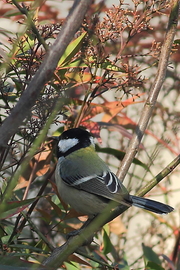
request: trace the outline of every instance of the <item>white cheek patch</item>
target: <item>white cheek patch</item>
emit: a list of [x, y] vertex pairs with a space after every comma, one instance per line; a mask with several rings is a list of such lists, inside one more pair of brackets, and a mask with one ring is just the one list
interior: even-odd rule
[[74, 146], [78, 144], [79, 142], [80, 141], [76, 138], [70, 138], [68, 139], [60, 140], [58, 144], [59, 150], [60, 152], [64, 153]]
[[91, 135], [90, 140], [91, 144], [95, 147], [94, 139]]

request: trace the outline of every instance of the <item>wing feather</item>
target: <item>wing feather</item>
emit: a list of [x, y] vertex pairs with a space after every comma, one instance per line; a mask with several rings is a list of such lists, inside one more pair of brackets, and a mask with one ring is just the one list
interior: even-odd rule
[[[62, 179], [65, 183], [69, 185], [96, 195], [100, 196], [105, 199], [114, 200], [118, 202], [122, 202], [122, 198], [129, 198], [129, 195], [127, 190], [126, 189], [119, 180], [114, 173], [112, 173], [108, 167], [104, 166], [104, 162], [102, 168], [99, 166], [97, 171], [102, 173], [98, 174], [95, 171], [92, 175], [92, 171], [91, 169], [84, 171], [83, 168], [83, 160], [80, 168], [78, 162], [76, 162], [76, 165], [70, 160], [63, 158], [59, 162], [61, 163], [59, 167], [60, 169], [60, 174]], [[100, 165], [102, 164], [97, 164]]]

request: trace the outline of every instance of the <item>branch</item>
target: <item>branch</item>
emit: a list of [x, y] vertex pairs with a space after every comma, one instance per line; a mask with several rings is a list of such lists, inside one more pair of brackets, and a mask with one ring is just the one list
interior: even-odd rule
[[167, 68], [173, 42], [177, 27], [178, 18], [179, 4], [179, 0], [171, 0], [171, 11], [167, 30], [163, 45], [162, 46], [157, 73], [153, 84], [141, 115], [140, 119], [134, 134], [131, 140], [125, 156], [123, 160], [117, 173], [118, 178], [123, 181], [135, 156], [138, 150], [141, 141], [151, 116], [157, 100], [158, 95], [165, 79], [166, 73]]
[[22, 122], [28, 115], [32, 107], [35, 103], [39, 95], [45, 84], [49, 81], [52, 76], [57, 65], [59, 60], [63, 54], [66, 48], [70, 42], [73, 38], [76, 32], [80, 27], [87, 10], [91, 3], [91, 0], [76, 0], [73, 5], [67, 18], [60, 31], [54, 44], [50, 47], [46, 57], [25, 91], [16, 105], [13, 109], [10, 115], [4, 121], [0, 128], [0, 147], [7, 147], [8, 142], [12, 135], [15, 133]]
[[[49, 267], [60, 267], [65, 260], [67, 260], [68, 256], [75, 252], [79, 253], [78, 252], [79, 247], [81, 247], [86, 239], [91, 239], [98, 230], [107, 223], [114, 219], [116, 217], [124, 212], [129, 208], [128, 206], [120, 205], [117, 206], [117, 203], [113, 202], [111, 202], [101, 214], [100, 214], [91, 221], [88, 226], [81, 230], [80, 232], [81, 233], [76, 235], [71, 238], [61, 246], [55, 249], [54, 250], [51, 254], [43, 263], [44, 266]], [[154, 178], [143, 188], [135, 195], [141, 196], [145, 195], [148, 189], [148, 191], [158, 184], [163, 178], [169, 174], [179, 165], [180, 161], [180, 155], [176, 158], [164, 169]]]
[[[159, 92], [164, 81], [170, 53], [174, 37], [176, 30], [178, 14], [178, 5], [177, 0], [172, 8], [167, 31], [164, 43], [162, 49], [159, 62], [158, 73], [156, 77], [155, 82], [151, 90], [145, 106], [142, 117], [140, 119], [138, 127], [134, 136], [132, 140], [128, 152], [127, 150], [126, 158], [121, 168], [123, 171], [120, 176], [122, 181], [135, 155], [142, 137], [152, 113], [152, 111], [155, 105]], [[67, 259], [69, 255], [75, 252], [78, 252], [78, 248], [83, 244], [84, 240], [88, 238], [93, 236], [92, 234], [97, 231], [100, 227], [125, 211], [128, 207], [123, 206], [119, 206], [109, 213], [110, 215], [107, 214], [108, 212], [106, 208], [106, 216], [104, 217], [104, 213], [101, 214], [92, 221], [87, 227], [82, 230], [80, 235], [77, 235], [70, 239], [62, 246], [54, 250], [52, 254], [44, 261], [44, 265], [50, 267], [52, 266], [57, 267], [62, 265], [63, 261]], [[166, 176], [180, 163], [180, 155], [171, 163], [142, 189], [137, 195], [142, 196], [146, 193], [158, 183]], [[128, 163], [127, 160], [131, 160]]]
[[78, 252], [78, 248], [82, 246], [87, 240], [93, 237], [95, 232], [97, 232], [100, 227], [107, 223], [109, 216], [109, 215], [112, 211], [113, 208], [117, 206], [117, 202], [111, 201], [107, 206], [103, 211], [103, 212], [93, 219], [91, 221], [89, 225], [80, 230], [80, 233], [75, 235], [67, 240], [63, 245], [55, 249], [54, 250], [50, 256], [43, 262], [43, 265], [49, 268], [50, 267], [57, 268], [61, 266], [65, 260], [67, 260], [68, 256], [75, 252], [79, 253]]
[[26, 15], [28, 24], [30, 28], [31, 28], [37, 39], [40, 45], [41, 43], [46, 51], [48, 50], [48, 46], [45, 42], [45, 41], [41, 35], [39, 33], [38, 29], [36, 27], [35, 23], [34, 23], [32, 18], [29, 14], [29, 12], [24, 5], [24, 7], [21, 7], [16, 0], [12, 0], [12, 2], [19, 10], [22, 14]]
[[160, 183], [160, 181], [170, 174], [180, 163], [180, 155], [179, 155], [169, 164], [157, 175], [150, 181], [149, 180], [149, 184], [148, 182], [147, 185], [139, 190], [136, 195], [141, 197], [143, 196], [159, 183]]

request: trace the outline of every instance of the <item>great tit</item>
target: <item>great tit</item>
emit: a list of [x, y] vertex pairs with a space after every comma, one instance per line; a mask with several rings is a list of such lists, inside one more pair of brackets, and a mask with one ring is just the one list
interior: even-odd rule
[[127, 190], [121, 182], [100, 157], [96, 154], [94, 140], [91, 134], [86, 130], [79, 128], [74, 128], [63, 132], [59, 138], [57, 150], [58, 163], [56, 168], [55, 177], [58, 190], [59, 193], [64, 202], [68, 204], [78, 212], [87, 215], [91, 218], [96, 215], [102, 212], [110, 201], [115, 201], [119, 204], [129, 206], [133, 205], [159, 214], [167, 214], [174, 210], [171, 206], [152, 200], [132, 195], [129, 194]]

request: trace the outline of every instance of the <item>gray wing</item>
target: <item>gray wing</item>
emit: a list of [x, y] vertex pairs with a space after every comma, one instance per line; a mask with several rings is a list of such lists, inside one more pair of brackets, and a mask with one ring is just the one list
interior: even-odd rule
[[91, 170], [87, 170], [85, 175], [83, 168], [83, 163], [81, 169], [79, 169], [79, 163], [75, 169], [74, 164], [70, 163], [72, 162], [66, 160], [61, 160], [63, 166], [60, 166], [60, 174], [62, 179], [65, 183], [78, 189], [80, 189], [90, 193], [98, 195], [107, 199], [114, 200], [118, 202], [121, 202], [123, 198], [129, 198], [129, 195], [127, 190], [116, 176], [115, 174], [110, 171], [108, 167], [104, 167], [100, 174], [95, 174], [97, 173], [92, 174]]
[[100, 196], [108, 199], [118, 201], [116, 202], [121, 202], [123, 198], [127, 197], [128, 199], [129, 197], [128, 193], [124, 186], [120, 183], [119, 179], [115, 176], [115, 174], [111, 172], [107, 172], [107, 173], [101, 176], [97, 176], [95, 179], [92, 175], [92, 178], [88, 181], [80, 183], [82, 184], [77, 185], [77, 188], [81, 189], [86, 191]]

